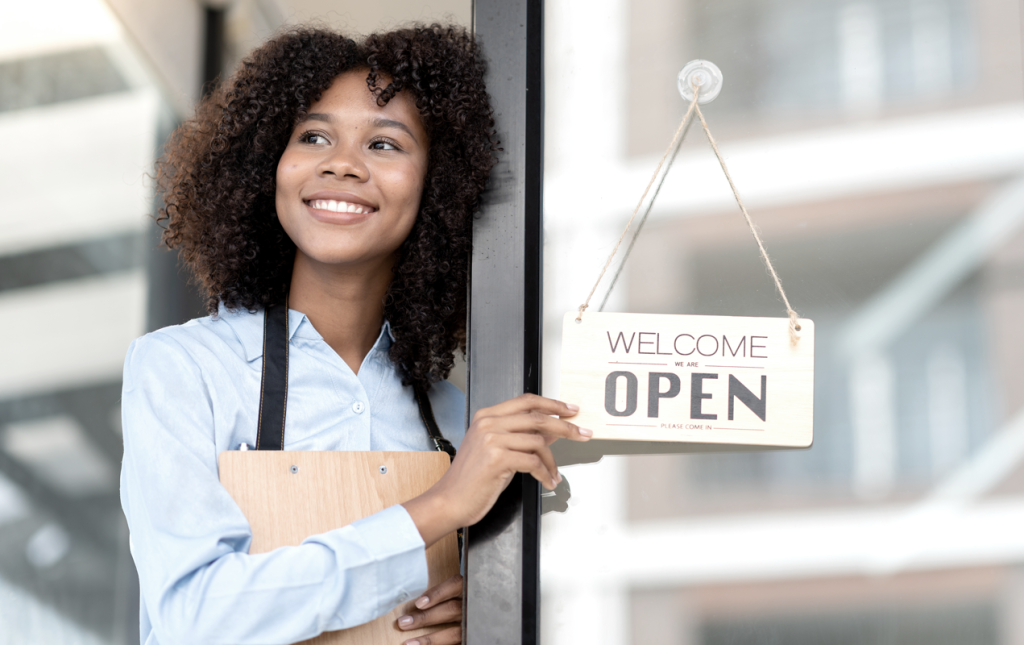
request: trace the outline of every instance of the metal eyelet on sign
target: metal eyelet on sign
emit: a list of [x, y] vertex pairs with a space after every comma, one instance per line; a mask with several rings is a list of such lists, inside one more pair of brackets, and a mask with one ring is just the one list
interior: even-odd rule
[[379, 470], [380, 474], [387, 474], [387, 467], [383, 465], [381, 465], [378, 470]]
[[300, 468], [296, 465], [292, 465], [289, 470], [293, 474], [297, 474]]

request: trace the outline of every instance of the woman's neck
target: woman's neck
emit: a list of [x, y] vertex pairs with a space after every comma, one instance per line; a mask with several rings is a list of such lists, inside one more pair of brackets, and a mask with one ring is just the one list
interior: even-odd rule
[[374, 264], [355, 267], [340, 267], [318, 263], [299, 251], [296, 256], [289, 294], [289, 308], [302, 312], [331, 348], [357, 373], [363, 360], [378, 339], [383, 319], [383, 300], [391, 280], [394, 258], [386, 258]]

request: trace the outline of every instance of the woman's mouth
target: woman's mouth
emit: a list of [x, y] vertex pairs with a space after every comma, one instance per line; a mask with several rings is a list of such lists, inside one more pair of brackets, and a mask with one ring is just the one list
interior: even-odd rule
[[312, 209], [323, 210], [338, 213], [370, 214], [376, 211], [373, 207], [341, 201], [317, 199], [318, 200], [310, 200], [306, 202]]

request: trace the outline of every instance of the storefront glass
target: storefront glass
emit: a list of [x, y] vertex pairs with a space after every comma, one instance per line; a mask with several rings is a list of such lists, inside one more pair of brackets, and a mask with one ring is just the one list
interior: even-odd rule
[[[568, 643], [1015, 643], [1024, 638], [1023, 558], [1024, 474], [1024, 347], [1017, 331], [1024, 308], [1024, 107], [1020, 4], [1007, 0], [715, 0], [549, 1], [546, 10], [545, 227], [545, 393], [557, 397], [562, 316], [582, 304], [688, 105], [676, 90], [676, 75], [689, 59], [710, 59], [725, 75], [721, 95], [702, 108], [796, 310], [816, 322], [815, 441], [810, 450], [605, 457], [598, 462], [563, 467], [573, 495], [566, 504], [550, 497], [542, 529], [543, 643]], [[784, 317], [785, 310], [699, 124], [689, 134], [608, 304], [606, 311]], [[592, 303], [605, 297], [606, 278]]]

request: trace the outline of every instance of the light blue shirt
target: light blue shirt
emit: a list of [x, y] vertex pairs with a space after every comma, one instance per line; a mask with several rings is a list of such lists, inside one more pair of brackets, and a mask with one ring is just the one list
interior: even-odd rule
[[[141, 587], [141, 642], [147, 645], [223, 644], [230, 645], [296, 643], [326, 631], [346, 628], [370, 621], [425, 590], [428, 582], [424, 543], [407, 512], [399, 504], [355, 523], [264, 554], [248, 555], [252, 535], [246, 518], [218, 480], [218, 453], [256, 442], [262, 359], [263, 314], [222, 310], [220, 314], [151, 333], [133, 342], [125, 359], [122, 403], [124, 454], [121, 476], [121, 499]], [[356, 375], [300, 312], [289, 311], [289, 363], [285, 450], [433, 450], [410, 388], [405, 386], [387, 354], [393, 340], [387, 322]], [[456, 387], [444, 381], [430, 388], [430, 401], [444, 436], [458, 447], [465, 432], [464, 396]]]

